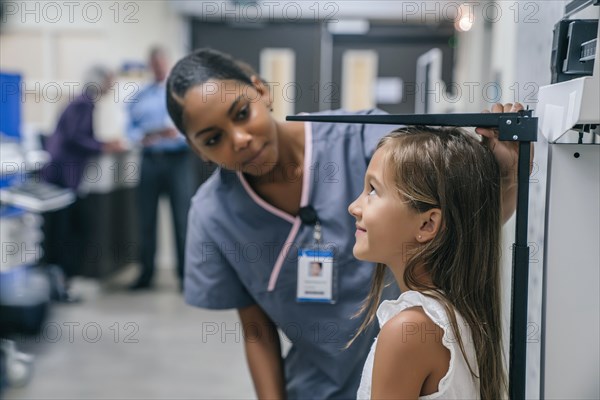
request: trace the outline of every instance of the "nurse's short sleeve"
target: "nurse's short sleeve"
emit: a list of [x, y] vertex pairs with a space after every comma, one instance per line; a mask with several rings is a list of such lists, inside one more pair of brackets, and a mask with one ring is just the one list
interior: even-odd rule
[[[381, 124], [364, 124], [362, 132], [362, 137], [364, 149], [364, 152], [367, 162], [370, 160], [381, 138], [396, 129], [400, 128], [400, 126]], [[387, 114], [383, 111], [378, 109], [373, 109], [365, 112], [366, 115]]]
[[219, 241], [214, 239], [208, 232], [215, 232], [208, 225], [210, 219], [202, 215], [202, 209], [197, 204], [192, 203], [188, 218], [188, 225], [186, 241], [184, 295], [186, 303], [194, 306], [211, 309], [221, 309], [242, 308], [257, 303], [240, 280], [236, 272], [223, 256], [220, 250]]

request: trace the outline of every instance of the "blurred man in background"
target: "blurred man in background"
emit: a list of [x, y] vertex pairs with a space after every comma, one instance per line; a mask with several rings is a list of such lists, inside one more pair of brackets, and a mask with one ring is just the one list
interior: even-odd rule
[[130, 286], [131, 290], [147, 289], [153, 285], [155, 266], [157, 215], [159, 199], [163, 193], [169, 196], [174, 225], [177, 260], [176, 270], [181, 290], [183, 286], [183, 277], [185, 242], [188, 209], [192, 193], [192, 177], [190, 173], [190, 161], [189, 150], [184, 137], [176, 129], [172, 123], [166, 109], [166, 93], [165, 82], [169, 68], [167, 56], [164, 49], [155, 46], [150, 52], [149, 63], [153, 76], [153, 82], [141, 90], [131, 102], [129, 108], [130, 123], [128, 130], [129, 139], [142, 147], [141, 173], [137, 196], [137, 200], [140, 234], [140, 257], [141, 271], [136, 281]]

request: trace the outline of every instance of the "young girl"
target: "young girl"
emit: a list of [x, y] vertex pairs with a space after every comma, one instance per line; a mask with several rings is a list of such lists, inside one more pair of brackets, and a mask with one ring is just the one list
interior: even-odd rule
[[[363, 192], [348, 208], [356, 220], [356, 241], [352, 252], [357, 258], [378, 263], [372, 287], [362, 311], [369, 310], [360, 330], [368, 326], [376, 313], [381, 329], [364, 366], [357, 398], [392, 398], [497, 399], [506, 395], [502, 353], [500, 316], [499, 257], [501, 218], [501, 185], [499, 168], [490, 150], [458, 129], [440, 129], [419, 127], [402, 129], [382, 138], [367, 170]], [[386, 265], [391, 270], [402, 293], [398, 300], [384, 302], [378, 307]]]
[[[167, 83], [167, 103], [170, 116], [179, 130], [184, 133], [191, 148], [202, 158], [221, 166], [198, 191], [191, 204], [186, 241], [184, 299], [194, 306], [213, 309], [235, 308], [239, 312], [248, 362], [258, 398], [351, 398], [355, 396], [362, 368], [372, 339], [377, 333], [376, 327], [367, 328], [348, 351], [342, 349], [358, 328], [362, 320], [347, 318], [354, 314], [367, 294], [373, 271], [373, 265], [355, 259], [352, 255], [354, 220], [345, 210], [347, 204], [361, 192], [362, 184], [357, 177], [363, 176], [378, 140], [391, 129], [384, 125], [338, 124], [290, 122], [278, 122], [272, 117], [268, 89], [257, 75], [249, 76], [231, 57], [215, 51], [203, 49], [184, 57], [172, 70]], [[324, 264], [318, 284], [336, 294], [314, 302], [304, 302], [299, 294], [301, 283], [313, 284], [314, 280], [299, 272], [299, 251], [313, 246], [317, 227], [315, 221], [300, 219], [300, 209], [314, 208], [323, 247], [332, 250], [336, 275]], [[516, 169], [514, 149], [497, 146], [499, 157], [504, 157], [507, 175], [511, 180]], [[283, 361], [277, 327], [293, 342], [290, 350]], [[505, 193], [507, 215], [514, 210], [514, 188], [507, 184]], [[396, 298], [399, 292], [391, 288], [384, 298]]]

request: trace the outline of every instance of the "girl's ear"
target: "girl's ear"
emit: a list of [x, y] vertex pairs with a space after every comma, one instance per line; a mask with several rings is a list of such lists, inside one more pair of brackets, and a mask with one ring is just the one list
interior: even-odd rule
[[441, 228], [442, 222], [442, 215], [441, 210], [437, 208], [433, 208], [421, 214], [421, 224], [418, 230], [417, 237], [417, 241], [420, 243], [425, 243], [433, 239], [437, 234]]

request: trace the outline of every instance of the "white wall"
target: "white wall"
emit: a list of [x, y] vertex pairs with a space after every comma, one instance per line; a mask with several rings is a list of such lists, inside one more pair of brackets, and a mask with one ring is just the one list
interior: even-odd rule
[[457, 98], [454, 109], [459, 112], [478, 112], [487, 107], [483, 97], [482, 89], [485, 84], [489, 82], [488, 76], [491, 53], [491, 47], [488, 45], [491, 40], [491, 27], [487, 26], [481, 17], [483, 6], [481, 4], [472, 6], [473, 14], [473, 26], [469, 31], [457, 33], [457, 45], [455, 55], [455, 64], [454, 79], [457, 88], [453, 91]]
[[24, 123], [48, 132], [53, 129], [58, 114], [76, 88], [75, 82], [80, 82], [84, 71], [93, 64], [100, 63], [112, 68], [117, 68], [127, 61], [145, 62], [149, 48], [154, 45], [161, 45], [168, 49], [174, 61], [186, 52], [188, 39], [185, 20], [174, 12], [164, 0], [147, 1], [113, 1], [47, 2], [35, 1], [3, 2], [5, 12], [0, 39], [0, 70], [22, 73], [25, 80]]
[[[486, 0], [478, 2], [473, 2], [474, 18], [473, 28], [467, 32], [459, 32], [455, 66], [455, 80], [462, 86], [464, 95], [456, 106], [456, 111], [469, 112], [477, 112], [487, 107], [495, 100], [493, 84], [499, 83], [499, 102], [511, 102], [518, 101], [534, 108], [537, 100], [538, 87], [550, 83], [550, 55], [553, 25], [562, 17], [567, 0], [535, 1], [498, 1]], [[467, 96], [467, 90], [469, 86], [476, 88], [473, 96]]]

